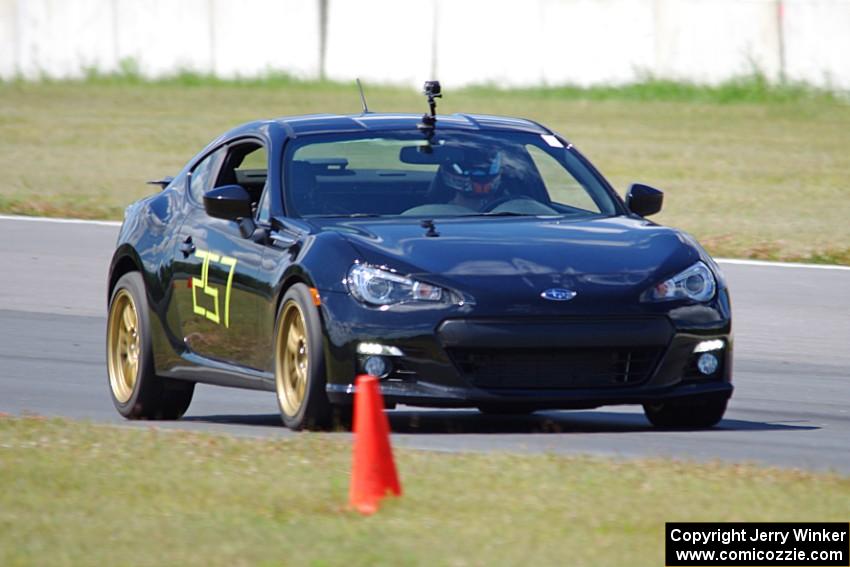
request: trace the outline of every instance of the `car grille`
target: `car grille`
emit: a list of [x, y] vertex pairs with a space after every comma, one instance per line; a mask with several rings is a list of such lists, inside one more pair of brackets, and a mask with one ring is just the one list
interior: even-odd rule
[[639, 384], [649, 378], [657, 363], [663, 349], [658, 347], [626, 348], [605, 348], [558, 349], [511, 349], [457, 348], [449, 349], [449, 354], [460, 372], [477, 387], [488, 389], [558, 389], [612, 387]]

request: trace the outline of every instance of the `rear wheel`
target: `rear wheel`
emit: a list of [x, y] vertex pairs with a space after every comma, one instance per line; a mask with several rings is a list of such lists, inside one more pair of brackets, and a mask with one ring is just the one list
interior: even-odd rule
[[727, 407], [728, 399], [713, 397], [708, 398], [699, 398], [691, 400], [676, 400], [644, 405], [644, 412], [649, 421], [657, 427], [677, 427], [710, 428], [717, 424], [722, 418]]
[[183, 415], [190, 405], [194, 390], [194, 382], [168, 379], [154, 375], [154, 370], [147, 302], [143, 280], [139, 272], [130, 272], [121, 277], [116, 284], [111, 296], [107, 326], [107, 370], [111, 396], [115, 407], [122, 416], [129, 419], [177, 419]]
[[321, 323], [307, 286], [299, 283], [292, 286], [286, 293], [279, 309], [277, 318], [275, 348], [275, 378], [277, 399], [284, 424], [293, 430], [326, 428], [332, 423], [333, 411], [325, 390], [325, 363], [322, 348]]

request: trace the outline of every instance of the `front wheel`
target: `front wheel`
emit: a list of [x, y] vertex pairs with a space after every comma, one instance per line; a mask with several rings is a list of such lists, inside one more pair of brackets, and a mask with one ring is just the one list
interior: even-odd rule
[[644, 411], [648, 420], [656, 427], [672, 427], [711, 428], [722, 419], [729, 399], [713, 397], [689, 400], [676, 400], [644, 405]]
[[143, 279], [138, 272], [131, 272], [122, 276], [115, 285], [111, 295], [107, 325], [107, 372], [112, 400], [119, 413], [127, 419], [178, 419], [185, 413], [191, 402], [194, 390], [194, 382], [161, 378], [154, 373], [154, 368], [147, 301]]
[[307, 286], [299, 283], [294, 285], [286, 292], [278, 312], [276, 327], [275, 354], [275, 379], [277, 399], [284, 424], [292, 430], [327, 428], [331, 423], [332, 409], [325, 390], [325, 364], [322, 344], [321, 323]]

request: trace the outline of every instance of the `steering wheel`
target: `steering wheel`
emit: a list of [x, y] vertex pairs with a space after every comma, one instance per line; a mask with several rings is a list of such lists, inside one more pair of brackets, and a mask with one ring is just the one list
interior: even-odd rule
[[509, 201], [518, 200], [518, 197], [507, 195], [509, 196], [503, 196], [492, 201], [485, 206], [480, 212], [492, 212], [496, 208], [501, 205]]
[[[531, 197], [523, 195], [516, 195], [498, 199], [486, 205], [480, 214], [503, 214], [542, 215], [551, 215], [558, 214], [557, 210]], [[496, 212], [497, 209], [507, 203], [512, 203], [512, 206], [503, 211]]]

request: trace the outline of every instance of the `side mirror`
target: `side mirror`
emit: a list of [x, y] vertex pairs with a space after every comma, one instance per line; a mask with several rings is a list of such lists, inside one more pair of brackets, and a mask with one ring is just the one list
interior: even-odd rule
[[663, 192], [659, 190], [644, 184], [634, 183], [630, 187], [627, 193], [626, 202], [627, 208], [632, 212], [643, 217], [657, 213], [661, 210], [663, 201]]
[[207, 192], [203, 198], [205, 210], [210, 216], [227, 220], [235, 220], [252, 217], [251, 198], [247, 191], [241, 185], [224, 185], [213, 189]]

